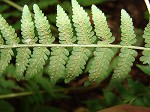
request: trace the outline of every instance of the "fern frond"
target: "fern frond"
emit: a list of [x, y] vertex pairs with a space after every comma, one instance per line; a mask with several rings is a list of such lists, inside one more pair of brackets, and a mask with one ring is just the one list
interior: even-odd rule
[[34, 27], [35, 29], [34, 24], [32, 20], [31, 14], [27, 5], [26, 4], [23, 8], [23, 10], [21, 22], [21, 29], [22, 33], [21, 31], [22, 37], [23, 37], [22, 42], [26, 44], [34, 44], [37, 40], [37, 38], [35, 38]]
[[51, 79], [51, 83], [54, 84], [56, 83], [58, 79], [63, 78], [64, 78], [65, 74], [65, 65], [68, 59], [68, 57], [67, 57], [69, 54], [68, 50], [64, 48], [58, 47], [52, 47], [51, 50], [52, 50], [50, 60], [49, 70], [49, 74]]
[[2, 49], [1, 52], [0, 65], [0, 76], [1, 76], [10, 62], [10, 61], [12, 58], [12, 57], [14, 54], [12, 50], [13, 49]]
[[39, 39], [39, 43], [44, 44], [50, 44], [56, 39], [52, 36], [50, 28], [50, 25], [48, 21], [46, 16], [44, 16], [44, 15], [38, 6], [39, 5], [34, 4], [33, 6], [34, 14], [35, 12], [34, 16], [35, 20], [34, 23], [35, 21], [36, 30], [38, 31]]
[[[76, 32], [77, 32], [77, 36], [78, 44], [89, 44], [93, 43], [96, 39], [94, 35], [94, 32], [92, 31], [92, 27], [90, 22], [89, 19], [88, 15], [78, 3], [76, 0], [72, 0], [72, 4], [73, 16], [72, 16]], [[81, 74], [83, 69], [84, 69], [84, 65], [86, 64], [86, 60], [87, 61], [90, 54], [90, 50], [86, 48], [73, 48], [72, 54], [69, 58], [68, 62], [66, 66], [66, 72], [65, 81], [66, 83], [72, 80], [80, 74]]]
[[[67, 49], [59, 47], [52, 47], [51, 50], [52, 50], [50, 60], [49, 71], [50, 79], [51, 77], [51, 81], [54, 85], [56, 83], [58, 79], [63, 78], [65, 75], [65, 65], [68, 59], [69, 51]], [[57, 7], [57, 11], [56, 24], [58, 28], [59, 34], [59, 42], [62, 44], [73, 44], [71, 43], [75, 42], [76, 38], [73, 36], [73, 32], [72, 25], [70, 22], [70, 20], [65, 12], [61, 7], [61, 6], [58, 5]]]
[[78, 44], [89, 44], [93, 43], [96, 39], [95, 35], [94, 37], [94, 32], [92, 31], [92, 27], [90, 21], [89, 22], [90, 18], [88, 17], [88, 13], [84, 11], [86, 10], [82, 9], [84, 8], [80, 6], [76, 0], [72, 0], [72, 8], [73, 14], [72, 18], [74, 23], [75, 29], [77, 33], [77, 36]]
[[[37, 39], [35, 38], [34, 27], [34, 22], [33, 24], [31, 14], [27, 5], [26, 4], [23, 8], [23, 10], [21, 22], [22, 23], [21, 26], [21, 33], [23, 38], [22, 42], [23, 40], [23, 43], [27, 44], [31, 44], [35, 43]], [[24, 71], [25, 71], [28, 64], [31, 53], [31, 50], [28, 48], [18, 48], [17, 50], [18, 52], [16, 58], [16, 73], [17, 79], [22, 79], [23, 77]]]
[[59, 42], [62, 44], [71, 44], [76, 41], [76, 37], [74, 36], [73, 35], [73, 30], [72, 25], [69, 18], [63, 9], [59, 4], [57, 7], [57, 11], [56, 24], [57, 28], [58, 26], [59, 34]]
[[[150, 20], [144, 31], [143, 37], [145, 40], [146, 45], [143, 47], [134, 46], [136, 39], [135, 37], [132, 19], [126, 11], [124, 10], [121, 11], [121, 40], [120, 45], [111, 44], [115, 39], [112, 35], [107, 23], [105, 15], [96, 6], [92, 5], [92, 16], [94, 24], [94, 30], [92, 32], [92, 26], [90, 22], [90, 19], [84, 9], [80, 6], [76, 0], [72, 0], [72, 8], [73, 14], [72, 18], [73, 24], [75, 28], [76, 36], [74, 36], [73, 30], [71, 22], [69, 18], [63, 9], [58, 4], [57, 8], [57, 12], [56, 25], [58, 27], [59, 35], [59, 44], [52, 44], [55, 38], [52, 36], [49, 23], [46, 16], [42, 12], [39, 7], [35, 4], [33, 7], [34, 13], [34, 22], [32, 20], [31, 14], [27, 5], [24, 6], [23, 11], [21, 22], [21, 33], [23, 38], [22, 41], [23, 44], [19, 44], [19, 39], [13, 28], [9, 26], [5, 19], [0, 15], [0, 75], [2, 75], [8, 65], [14, 54], [12, 48], [16, 48], [17, 52], [16, 61], [16, 65], [17, 79], [24, 78], [24, 74], [28, 78], [32, 77], [39, 72], [42, 74], [42, 70], [48, 59], [50, 60], [46, 73], [50, 75], [52, 85], [56, 83], [58, 79], [63, 78], [65, 79], [65, 83], [67, 83], [74, 79], [78, 76], [83, 73], [83, 68], [86, 72], [89, 71], [89, 77], [85, 85], [88, 85], [94, 82], [98, 83], [103, 80], [109, 75], [108, 71], [110, 72], [115, 67], [111, 82], [120, 81], [127, 77], [135, 60], [137, 53], [134, 49], [144, 50], [143, 55], [140, 59], [145, 64], [150, 64]], [[112, 62], [110, 66], [111, 59], [114, 55], [114, 50], [110, 48], [121, 48], [120, 51], [119, 57], [116, 58], [118, 63], [117, 65]], [[91, 47], [95, 47], [93, 52], [94, 56], [90, 61], [89, 58], [92, 53]], [[38, 36], [38, 38], [35, 37], [34, 28], [34, 23]], [[89, 59], [89, 62], [86, 69], [85, 69], [85, 65]], [[49, 59], [50, 49], [47, 47], [51, 47], [51, 55]], [[29, 47], [33, 47], [33, 52], [29, 49]], [[74, 47], [71, 50], [66, 47]], [[96, 36], [95, 36], [94, 32], [95, 30]], [[98, 44], [92, 44], [96, 42]], [[71, 52], [69, 55], [69, 50]], [[96, 37], [98, 38], [96, 41]], [[113, 68], [111, 67], [113, 64]], [[107, 68], [110, 67], [110, 69]]]
[[116, 80], [120, 81], [127, 77], [128, 74], [131, 70], [131, 66], [133, 66], [133, 62], [135, 61], [135, 58], [133, 57], [137, 56], [137, 52], [135, 50], [124, 48], [123, 49], [122, 47], [121, 52], [119, 55], [119, 60], [113, 75], [112, 80]]
[[[135, 59], [136, 58], [133, 58], [137, 56], [137, 52], [134, 50], [125, 48], [121, 48], [121, 53], [119, 55], [119, 60], [115, 70], [114, 69], [114, 73], [112, 77], [112, 81], [116, 80], [120, 81], [127, 77], [127, 76], [131, 69], [131, 65], [132, 66]], [[122, 42], [121, 40], [121, 45], [125, 45], [129, 46], [134, 44], [136, 42], [136, 38], [135, 37], [133, 24], [132, 19], [126, 11], [122, 9], [121, 12], [121, 38]]]
[[[10, 49], [0, 49], [0, 63], [3, 65], [0, 65], [1, 68], [0, 69], [1, 70], [3, 71], [0, 71], [0, 76], [1, 76], [5, 69], [8, 65], [11, 59], [11, 56], [13, 56], [13, 51]], [[1, 35], [0, 36], [0, 45], [4, 44], [4, 41]], [[7, 57], [7, 58], [6, 59], [6, 57]]]
[[107, 48], [96, 48], [96, 50], [94, 52], [94, 58], [91, 64], [89, 71], [90, 75], [89, 73], [88, 81], [84, 84], [87, 85], [91, 84], [91, 82], [95, 82], [98, 83], [105, 79], [107, 77], [108, 77], [107, 71], [110, 64], [110, 62], [112, 58], [114, 55], [114, 53], [111, 49]]
[[[6, 44], [10, 45], [14, 45], [14, 46], [19, 43], [19, 37], [18, 39], [16, 32], [15, 34], [15, 30], [11, 27], [13, 26], [9, 26], [5, 19], [3, 18], [1, 14], [0, 15], [0, 30], [2, 34], [2, 35], [6, 41]], [[0, 66], [0, 75], [2, 75], [2, 74], [10, 62], [12, 55], [13, 57], [13, 53], [12, 49], [2, 49], [1, 51]]]
[[85, 67], [86, 62], [88, 59], [91, 53], [92, 52], [88, 49], [84, 48], [78, 48], [74, 47], [72, 53], [72, 54], [69, 58], [69, 60], [66, 66], [66, 72], [65, 83], [67, 83], [74, 79], [80, 74], [82, 73], [82, 71]]
[[[3, 45], [4, 43], [4, 41], [0, 33], [0, 45]], [[0, 50], [0, 55], [1, 57], [1, 48]], [[0, 58], [0, 59], [1, 59], [2, 58]]]
[[19, 48], [17, 49], [16, 64], [16, 76], [17, 80], [23, 79], [24, 77], [24, 70], [25, 72], [27, 65], [28, 67], [29, 59], [31, 54], [31, 50], [28, 48]]
[[4, 41], [0, 33], [0, 44], [4, 44]]
[[[52, 35], [50, 30], [50, 26], [46, 16], [44, 16], [44, 15], [37, 5], [35, 4], [34, 3], [33, 8], [35, 15], [34, 14], [35, 22], [34, 20], [35, 24], [39, 37], [39, 43], [46, 44], [50, 44], [54, 41], [54, 37]], [[29, 78], [33, 77], [33, 75], [42, 70], [44, 65], [45, 65], [45, 60], [49, 59], [48, 58], [49, 53], [50, 55], [50, 51], [45, 47], [35, 47], [33, 50], [33, 55], [32, 53], [31, 57], [29, 61], [29, 63], [26, 73], [26, 77]]]
[[[0, 49], [0, 63], [3, 65], [0, 65], [1, 68], [0, 69], [1, 70], [3, 71], [0, 71], [0, 76], [1, 76], [3, 72], [8, 65], [11, 59], [11, 56], [13, 56], [13, 51], [10, 49]], [[0, 36], [0, 45], [4, 44], [4, 41], [1, 35]], [[8, 58], [5, 58], [6, 57]]]
[[109, 44], [113, 42], [115, 39], [112, 35], [112, 34], [109, 27], [108, 26], [106, 19], [106, 18], [103, 12], [94, 5], [92, 5], [92, 18], [94, 22], [95, 31], [98, 38], [103, 41], [103, 43]]
[[[146, 27], [144, 31], [143, 37], [145, 40], [145, 44], [146, 42], [145, 47], [150, 47], [150, 19], [149, 22]], [[142, 64], [148, 64], [150, 67], [150, 51], [148, 51], [144, 50], [143, 52], [143, 56], [139, 59], [144, 63]]]
[[[4, 41], [0, 33], [0, 45], [3, 45], [4, 43]], [[0, 57], [1, 55], [1, 50], [3, 49], [0, 49]], [[0, 58], [1, 60], [1, 56]]]
[[33, 55], [32, 53], [31, 57], [29, 61], [29, 65], [26, 72], [26, 78], [32, 78], [35, 74], [39, 72], [43, 69], [43, 65], [45, 65], [45, 60], [49, 59], [48, 58], [48, 54], [49, 56], [50, 52], [47, 48], [43, 47], [35, 47], [33, 50]]
[[126, 46], [135, 44], [136, 40], [135, 36], [136, 38], [136, 36], [134, 32], [134, 28], [132, 20], [132, 17], [131, 19], [129, 15], [123, 8], [121, 11], [121, 27], [120, 25], [121, 31], [121, 43], [119, 44], [124, 45], [128, 45]]
[[[4, 44], [4, 41], [0, 33], [0, 45]], [[1, 52], [5, 52], [4, 51], [4, 49], [0, 49], [0, 62], [2, 57], [3, 59], [3, 56], [1, 56]], [[0, 77], [2, 74], [3, 73], [0, 73]], [[2, 53], [2, 54], [3, 54], [4, 53]], [[6, 62], [7, 62], [7, 61], [6, 60]]]
[[[92, 82], [97, 82], [97, 83], [101, 81], [107, 77], [107, 73], [108, 67], [110, 63], [110, 61], [114, 54], [112, 50], [109, 48], [96, 48], [95, 52], [94, 53], [94, 58], [90, 67], [89, 71], [90, 75], [89, 73], [89, 78], [87, 82], [86, 81], [85, 85], [89, 85]], [[92, 5], [92, 17], [94, 22], [96, 35], [99, 36], [97, 37], [103, 41], [99, 41], [98, 44], [108, 44], [114, 41], [114, 37], [112, 37], [112, 33], [111, 33], [109, 28], [108, 27], [105, 15], [94, 5]]]
[[14, 45], [18, 44], [20, 40], [19, 39], [17, 36], [16, 32], [15, 34], [15, 30], [14, 27], [13, 29], [11, 25], [10, 27], [4, 18], [3, 18], [1, 14], [0, 15], [0, 21], [1, 25], [0, 23], [0, 28], [2, 35], [5, 39], [6, 40], [6, 44], [10, 45]]

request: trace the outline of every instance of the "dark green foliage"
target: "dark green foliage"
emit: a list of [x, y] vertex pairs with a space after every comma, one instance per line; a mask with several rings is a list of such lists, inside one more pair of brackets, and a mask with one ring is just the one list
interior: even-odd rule
[[0, 106], [1, 104], [0, 109], [0, 111], [5, 112], [16, 112], [13, 110], [15, 110], [13, 106], [11, 104], [4, 100], [0, 100]]
[[[59, 112], [64, 110], [62, 109], [57, 109], [59, 108], [54, 106], [56, 105], [49, 105], [48, 102], [54, 101], [58, 99], [65, 99], [67, 98], [66, 95], [55, 92], [55, 90], [61, 88], [59, 87], [51, 86], [51, 85], [48, 78], [46, 77], [40, 76], [40, 72], [39, 74], [35, 74], [37, 75], [31, 79], [27, 81], [19, 82], [23, 84], [21, 85], [19, 85], [17, 81], [13, 80], [13, 77], [15, 77], [15, 73], [14, 72], [15, 68], [13, 64], [13, 66], [8, 66], [8, 69], [6, 70], [6, 74], [14, 74], [8, 77], [12, 79], [4, 79], [2, 76], [0, 79], [1, 84], [0, 85], [0, 111], [13, 112], [17, 111], [28, 112], [36, 111], [41, 111], [41, 109], [44, 111], [54, 111]], [[24, 93], [33, 92], [33, 95], [29, 96], [28, 95], [23, 97], [13, 98], [16, 94], [17, 93]], [[9, 100], [2, 100], [2, 98], [3, 94], [7, 95], [11, 94], [10, 97], [11, 98], [12, 96], [12, 102], [8, 99]], [[16, 102], [17, 103], [12, 103], [14, 102]], [[12, 68], [12, 72], [11, 70]], [[16, 106], [17, 104], [17, 108]]]
[[88, 100], [85, 102], [88, 108], [88, 111], [92, 112], [96, 112], [95, 111], [103, 109], [103, 105], [102, 107], [101, 103], [99, 99], [90, 99], [92, 100]]
[[86, 2], [82, 0], [78, 0], [79, 3], [84, 6], [91, 6], [93, 4], [97, 4], [105, 2], [105, 0], [91, 0], [93, 1], [89, 0], [86, 0]]
[[136, 66], [147, 75], [150, 75], [150, 69], [149, 65], [145, 66], [146, 65], [141, 65], [137, 64]]

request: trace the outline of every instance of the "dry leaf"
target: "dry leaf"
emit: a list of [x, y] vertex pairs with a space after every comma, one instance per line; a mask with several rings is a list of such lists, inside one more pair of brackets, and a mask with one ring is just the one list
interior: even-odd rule
[[124, 105], [118, 105], [120, 106], [116, 106], [102, 110], [98, 111], [99, 112], [150, 112], [150, 108], [142, 107], [138, 106]]

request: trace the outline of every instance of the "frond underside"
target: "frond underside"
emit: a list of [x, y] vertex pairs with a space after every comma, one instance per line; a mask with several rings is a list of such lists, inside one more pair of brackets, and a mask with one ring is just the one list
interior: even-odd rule
[[[47, 73], [50, 77], [52, 85], [54, 84], [60, 79], [64, 79], [66, 84], [67, 83], [73, 80], [81, 74], [82, 74], [86, 67], [87, 63], [91, 61], [88, 69], [89, 75], [85, 85], [88, 85], [94, 82], [98, 83], [102, 81], [110, 75], [106, 72], [108, 71], [115, 54], [113, 49], [109, 47], [107, 48], [97, 48], [93, 49], [85, 47], [75, 47], [71, 48], [59, 47], [53, 47], [49, 48], [40, 46], [42, 47], [33, 47], [33, 49], [28, 47], [16, 48], [17, 55], [12, 48], [8, 48], [0, 49], [0, 75], [4, 74], [5, 69], [9, 65], [11, 60], [13, 56], [17, 59], [15, 64], [16, 68], [16, 77], [18, 80], [26, 78], [31, 78], [35, 75], [42, 71], [47, 65]], [[73, 13], [71, 21], [66, 13], [60, 5], [57, 6], [57, 10], [56, 25], [58, 28], [59, 34], [59, 43], [64, 45], [71, 44], [88, 45], [97, 43], [97, 45], [109, 45], [115, 41], [105, 17], [104, 13], [100, 10], [93, 4], [91, 8], [92, 15], [92, 19], [94, 24], [93, 28], [87, 12], [80, 6], [76, 0], [72, 0], [72, 11]], [[56, 40], [52, 33], [49, 22], [47, 18], [35, 3], [33, 6], [34, 17], [33, 18], [29, 9], [27, 5], [24, 6], [23, 9], [21, 21], [21, 33], [22, 37], [21, 42], [16, 33], [14, 28], [8, 24], [4, 18], [0, 14], [0, 46], [6, 45], [10, 45], [14, 46], [23, 43], [24, 45], [43, 44], [51, 44]], [[128, 48], [121, 48], [120, 51], [118, 63], [114, 69], [111, 81], [121, 81], [127, 77], [135, 60], [137, 53], [134, 49]], [[132, 19], [126, 11], [122, 9], [121, 12], [121, 26], [120, 24], [121, 32], [121, 39], [120, 46], [133, 46], [136, 42], [136, 36], [134, 32], [134, 28], [133, 24]], [[144, 31], [143, 37], [145, 40], [145, 47], [150, 48], [150, 21]], [[150, 67], [150, 51], [144, 49], [143, 55], [140, 59], [144, 64], [148, 64]], [[36, 29], [37, 35], [35, 32]]]

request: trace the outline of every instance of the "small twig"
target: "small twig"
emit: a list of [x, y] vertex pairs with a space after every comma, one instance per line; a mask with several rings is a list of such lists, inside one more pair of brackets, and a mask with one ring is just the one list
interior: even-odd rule
[[[8, 94], [0, 95], [0, 99], [11, 98], [23, 96], [27, 96], [35, 94], [35, 92], [29, 91], [30, 92], [26, 92], [12, 93]], [[40, 92], [41, 94], [46, 92], [43, 91]]]
[[137, 98], [142, 96], [145, 95], [150, 95], [150, 93], [142, 93], [138, 95], [137, 96], [130, 100], [128, 104], [132, 104]]
[[[24, 10], [22, 9], [24, 8], [14, 2], [10, 0], [1, 0], [4, 2], [17, 9], [20, 11]], [[51, 24], [50, 25], [52, 30], [58, 32], [57, 28]], [[32, 17], [34, 15], [32, 12]]]
[[[73, 92], [80, 93], [86, 92], [96, 88], [102, 85], [91, 85], [93, 86], [84, 87], [86, 86], [80, 87], [66, 88], [57, 89], [53, 89], [52, 92], [61, 92], [65, 94]], [[27, 91], [29, 92], [25, 92], [13, 93], [8, 94], [0, 95], [0, 99], [14, 98], [17, 97], [28, 96], [36, 94], [38, 92], [31, 91]], [[43, 94], [48, 92], [44, 91], [40, 91], [39, 93]]]
[[17, 4], [9, 0], [1, 0], [4, 2], [10, 5], [11, 6], [12, 6], [17, 9], [21, 11], [22, 11], [23, 8]]

